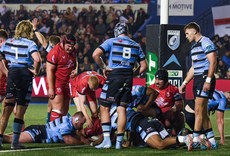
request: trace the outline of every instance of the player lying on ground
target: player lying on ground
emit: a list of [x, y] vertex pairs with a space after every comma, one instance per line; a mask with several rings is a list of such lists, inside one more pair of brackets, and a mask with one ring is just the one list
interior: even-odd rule
[[[82, 112], [76, 112], [72, 117], [64, 116], [48, 123], [45, 125], [32, 125], [28, 127], [21, 133], [19, 141], [21, 143], [55, 143], [76, 144], [85, 144], [89, 145], [90, 141], [86, 139], [79, 133], [76, 136], [76, 129], [78, 132], [83, 128], [83, 124], [87, 121], [86, 120]], [[12, 142], [13, 136], [12, 134], [7, 134], [3, 136], [3, 140], [8, 143]]]
[[[226, 92], [224, 93], [221, 91], [215, 90], [213, 94], [213, 98], [208, 100], [208, 108], [209, 114], [211, 110], [212, 112], [216, 111], [216, 118], [217, 126], [219, 131], [220, 137], [220, 144], [225, 144], [224, 131], [224, 112], [226, 109], [226, 105], [229, 105], [230, 103], [230, 92]], [[186, 118], [186, 122], [193, 131], [194, 128], [195, 116], [194, 112], [195, 102], [193, 101], [187, 101], [186, 104], [184, 112]]]
[[[186, 143], [184, 144], [189, 144], [192, 139], [191, 135], [184, 136], [170, 137], [163, 124], [155, 118], [149, 119], [148, 117], [144, 116], [140, 113], [135, 112], [132, 108], [127, 108], [127, 121], [126, 130], [130, 131], [131, 132], [135, 132], [139, 133], [140, 136], [143, 141], [149, 146], [153, 148], [160, 149], [164, 149], [172, 145], [181, 144]], [[111, 119], [112, 131], [117, 129], [117, 117], [116, 106], [113, 106], [110, 111]], [[94, 145], [99, 144], [103, 139], [103, 134], [98, 140], [94, 142]]]

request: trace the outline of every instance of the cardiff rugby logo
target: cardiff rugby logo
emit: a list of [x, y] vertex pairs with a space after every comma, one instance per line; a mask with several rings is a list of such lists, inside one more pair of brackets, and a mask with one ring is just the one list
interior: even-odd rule
[[180, 44], [180, 31], [178, 30], [167, 30], [167, 44], [170, 49], [174, 50], [178, 48]]

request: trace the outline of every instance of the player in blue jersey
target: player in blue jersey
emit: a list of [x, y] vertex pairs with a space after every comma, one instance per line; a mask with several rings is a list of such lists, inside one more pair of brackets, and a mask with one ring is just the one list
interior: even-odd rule
[[139, 112], [146, 116], [159, 117], [161, 114], [161, 110], [154, 102], [157, 97], [159, 94], [159, 92], [152, 88], [139, 85], [134, 85], [132, 88], [132, 100], [129, 104], [130, 109], [131, 108], [135, 108], [134, 107], [138, 110], [136, 111]]
[[[54, 46], [60, 42], [60, 37], [55, 35], [51, 35], [49, 38], [49, 41], [47, 41], [45, 37], [39, 32], [37, 28], [39, 24], [39, 22], [37, 18], [34, 18], [32, 22], [33, 26], [33, 29], [36, 36], [38, 40], [45, 49], [48, 54], [50, 51]], [[52, 106], [49, 98], [47, 109], [47, 124], [50, 120], [50, 117], [52, 109]]]
[[[186, 85], [189, 82], [194, 78], [193, 92], [195, 99], [195, 122], [193, 136], [194, 145], [199, 144], [196, 142], [200, 142], [200, 134], [203, 127], [206, 132], [206, 135], [209, 141], [202, 144], [208, 145], [209, 149], [213, 148], [217, 148], [217, 144], [215, 140], [214, 135], [212, 128], [210, 119], [208, 113], [208, 99], [212, 98], [213, 93], [215, 88], [215, 81], [214, 70], [215, 72], [217, 62], [216, 57], [216, 50], [215, 46], [211, 40], [201, 34], [199, 25], [195, 22], [191, 22], [184, 27], [185, 34], [188, 41], [194, 43], [191, 48], [192, 65], [188, 72], [186, 77], [182, 85], [179, 89], [180, 93], [184, 93]], [[188, 150], [192, 150], [192, 147]]]
[[[20, 136], [19, 142], [22, 143], [56, 143], [75, 144], [85, 144], [89, 145], [90, 141], [84, 138], [81, 134], [75, 132], [79, 132], [82, 129], [84, 124], [86, 120], [82, 112], [76, 112], [72, 117], [66, 116], [64, 116], [53, 121], [49, 122], [45, 125], [32, 125], [28, 127], [24, 130]], [[11, 133], [7, 135], [4, 135], [4, 142], [11, 142], [13, 138]]]
[[[216, 119], [217, 125], [219, 132], [220, 136], [220, 140], [219, 144], [225, 144], [224, 131], [224, 111], [226, 110], [226, 106], [229, 105], [230, 105], [230, 92], [224, 92], [224, 93], [221, 91], [215, 90], [212, 99], [209, 99], [208, 105], [208, 109], [209, 113], [212, 112], [214, 113], [216, 110]], [[186, 104], [184, 111], [185, 116], [186, 118], [186, 122], [193, 131], [194, 127], [195, 117], [194, 112], [194, 104], [195, 104], [194, 100], [190, 100], [192, 101], [187, 101]]]
[[[156, 118], [150, 118], [145, 116], [140, 113], [136, 112], [132, 109], [129, 106], [126, 110], [127, 118], [127, 123], [125, 128], [127, 132], [138, 133], [139, 136], [135, 136], [135, 138], [129, 138], [133, 141], [140, 138], [140, 140], [138, 140], [139, 143], [143, 141], [149, 146], [152, 148], [161, 149], [167, 148], [168, 147], [172, 145], [180, 144], [182, 143], [189, 144], [190, 141], [192, 141], [190, 135], [188, 136], [184, 136], [170, 137], [167, 131], [162, 123]], [[111, 131], [116, 131], [117, 127], [118, 114], [117, 113], [117, 108], [116, 106], [112, 106], [110, 110], [111, 124]], [[94, 144], [98, 144], [98, 141], [95, 141]], [[127, 145], [125, 146], [129, 146], [131, 144]], [[130, 143], [129, 141], [131, 140], [128, 140], [129, 144]], [[100, 137], [99, 142], [101, 139]]]
[[[104, 75], [107, 79], [102, 89], [99, 100], [101, 104], [100, 108], [101, 116], [101, 120], [104, 138], [104, 141], [99, 145], [95, 148], [111, 148], [110, 131], [110, 123], [109, 110], [112, 103], [117, 103], [118, 121], [118, 131], [116, 145], [116, 149], [120, 149], [122, 147], [121, 144], [123, 140], [126, 122], [126, 108], [131, 98], [131, 93], [133, 77], [133, 69], [136, 62], [139, 61], [140, 63], [140, 67], [137, 74], [143, 73], [147, 68], [147, 62], [144, 54], [140, 46], [136, 42], [132, 40], [127, 36], [128, 32], [128, 26], [124, 23], [117, 23], [114, 29], [115, 38], [108, 39], [103, 43], [95, 50], [93, 54], [93, 58], [100, 68], [103, 68]], [[102, 55], [109, 52], [108, 65], [107, 67], [101, 58]]]
[[32, 83], [32, 78], [37, 75], [39, 70], [41, 61], [37, 46], [31, 39], [33, 38], [33, 24], [29, 21], [24, 20], [17, 24], [14, 38], [10, 38], [5, 42], [1, 48], [1, 52], [5, 57], [8, 62], [9, 70], [7, 70], [0, 61], [0, 69], [4, 74], [8, 76], [7, 78], [6, 95], [6, 104], [1, 118], [0, 131], [0, 146], [2, 146], [3, 134], [7, 125], [9, 117], [13, 110], [16, 102], [17, 104], [16, 109], [16, 113], [13, 126], [14, 135], [13, 136], [13, 140], [11, 146], [12, 149], [19, 149], [25, 147], [19, 144], [19, 139], [22, 128], [24, 123], [23, 119], [27, 108], [26, 96], [30, 87]]

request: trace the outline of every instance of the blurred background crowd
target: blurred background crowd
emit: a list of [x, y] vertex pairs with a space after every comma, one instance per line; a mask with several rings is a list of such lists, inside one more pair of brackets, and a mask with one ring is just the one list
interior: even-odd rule
[[[107, 11], [103, 5], [103, 4], [110, 3], [151, 3], [151, 1], [145, 0], [138, 1], [132, 0], [67, 0], [0, 0], [1, 3], [20, 3], [20, 10], [12, 11], [4, 5], [0, 8], [0, 27], [8, 32], [10, 37], [14, 36], [15, 27], [19, 21], [28, 19], [32, 21], [35, 17], [39, 19], [39, 25], [38, 29], [45, 37], [48, 41], [50, 35], [57, 35], [61, 37], [66, 34], [72, 33], [76, 36], [78, 43], [76, 47], [78, 51], [79, 73], [90, 70], [101, 72], [97, 67], [92, 57], [93, 51], [104, 41], [109, 38], [114, 37], [113, 31], [114, 27], [121, 19], [126, 21], [129, 27], [129, 37], [139, 43], [146, 55], [146, 39], [145, 34], [138, 30], [149, 17], [143, 8], [139, 8], [135, 17], [131, 5], [127, 5], [126, 9], [122, 11], [121, 15], [117, 15], [114, 8], [111, 6]], [[225, 35], [222, 39], [219, 35], [215, 35], [212, 39], [218, 50], [218, 67], [215, 74], [216, 78], [225, 79], [230, 79], [230, 43], [229, 36]], [[33, 10], [27, 11], [22, 3], [53, 3], [52, 9], [51, 11], [43, 10]], [[89, 4], [87, 8], [78, 9], [74, 6], [67, 7], [65, 12], [61, 13], [56, 5], [61, 3], [82, 3]], [[40, 76], [46, 76], [46, 67], [45, 65], [47, 52], [44, 49], [34, 37], [34, 39], [39, 46], [39, 48], [43, 63]], [[102, 4], [98, 10], [92, 7], [91, 3], [98, 3]], [[133, 37], [134, 33], [138, 34]], [[145, 77], [144, 73], [141, 77]]]

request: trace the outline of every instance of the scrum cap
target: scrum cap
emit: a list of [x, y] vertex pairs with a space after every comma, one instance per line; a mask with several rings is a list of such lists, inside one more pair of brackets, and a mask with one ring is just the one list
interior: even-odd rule
[[122, 34], [126, 34], [127, 36], [128, 32], [128, 27], [126, 23], [117, 23], [114, 29], [114, 33], [115, 37], [117, 37]]
[[158, 70], [155, 75], [155, 79], [156, 78], [163, 80], [164, 80], [165, 83], [168, 82], [168, 72], [166, 70], [162, 69], [160, 70]]
[[76, 39], [74, 35], [70, 34], [66, 35], [65, 34], [63, 41], [63, 45], [68, 44], [75, 45], [76, 43]]

